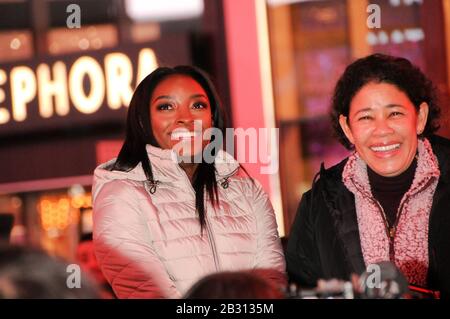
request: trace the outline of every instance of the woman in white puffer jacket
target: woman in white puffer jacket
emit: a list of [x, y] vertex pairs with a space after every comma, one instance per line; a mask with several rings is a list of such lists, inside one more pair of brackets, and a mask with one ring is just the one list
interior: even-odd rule
[[[97, 259], [103, 272], [119, 298], [179, 298], [198, 280], [206, 275], [219, 271], [264, 268], [277, 270], [280, 274], [271, 278], [281, 284], [285, 277], [285, 262], [273, 209], [267, 195], [257, 182], [248, 177], [237, 176], [240, 166], [231, 155], [214, 147], [214, 142], [204, 138], [206, 130], [214, 128], [224, 132], [225, 126], [223, 113], [213, 86], [204, 73], [194, 67], [181, 66], [173, 68], [158, 68], [141, 82], [133, 95], [128, 112], [126, 138], [118, 157], [101, 165], [95, 170], [93, 190], [94, 225], [94, 242]], [[212, 160], [205, 160], [205, 154], [212, 154]]]

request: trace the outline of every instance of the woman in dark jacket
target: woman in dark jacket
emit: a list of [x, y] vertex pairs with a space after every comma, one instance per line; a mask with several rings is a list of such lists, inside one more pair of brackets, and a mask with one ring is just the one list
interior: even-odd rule
[[348, 66], [336, 85], [332, 105], [332, 120], [335, 131], [342, 144], [355, 152], [340, 163], [328, 169], [320, 168], [320, 177], [310, 190], [303, 195], [291, 232], [286, 253], [288, 273], [291, 279], [303, 286], [316, 286], [317, 280], [335, 278], [349, 280], [352, 273], [361, 274], [368, 265], [385, 261], [393, 262], [402, 272], [410, 284], [441, 291], [443, 298], [450, 294], [450, 141], [433, 134], [439, 127], [437, 122], [440, 112], [436, 99], [435, 88], [420, 70], [405, 59], [375, 54], [356, 61]]

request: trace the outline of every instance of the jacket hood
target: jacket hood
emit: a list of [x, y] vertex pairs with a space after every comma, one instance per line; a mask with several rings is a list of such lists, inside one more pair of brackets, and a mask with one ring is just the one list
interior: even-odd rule
[[[149, 157], [155, 182], [160, 183], [175, 183], [180, 181], [180, 176], [184, 176], [185, 173], [178, 164], [176, 153], [170, 149], [163, 149], [150, 145], [146, 145], [147, 153]], [[127, 172], [114, 170], [113, 172], [110, 169], [117, 159], [115, 158], [102, 164], [97, 167], [94, 172], [93, 195], [94, 200], [102, 186], [106, 183], [115, 180], [130, 180], [140, 182], [148, 181], [140, 162], [131, 170]], [[220, 182], [236, 174], [239, 168], [239, 163], [228, 153], [220, 149], [214, 161], [216, 172], [216, 181]]]

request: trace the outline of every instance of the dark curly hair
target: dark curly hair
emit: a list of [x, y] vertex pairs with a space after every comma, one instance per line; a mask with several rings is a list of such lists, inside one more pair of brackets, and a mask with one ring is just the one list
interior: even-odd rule
[[437, 91], [434, 85], [423, 73], [419, 68], [415, 66], [407, 59], [377, 53], [357, 60], [348, 66], [345, 71], [336, 84], [332, 98], [331, 119], [334, 132], [339, 141], [348, 149], [352, 149], [354, 147], [346, 137], [339, 124], [339, 118], [341, 114], [348, 118], [351, 100], [362, 87], [371, 82], [393, 84], [407, 95], [417, 110], [422, 102], [426, 102], [429, 107], [429, 112], [425, 129], [420, 136], [428, 137], [439, 129], [439, 125], [440, 109], [438, 105], [437, 95]]

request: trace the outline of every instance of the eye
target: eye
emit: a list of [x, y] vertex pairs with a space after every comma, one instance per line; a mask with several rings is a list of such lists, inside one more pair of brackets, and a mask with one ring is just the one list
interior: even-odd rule
[[371, 120], [372, 118], [372, 117], [368, 115], [364, 115], [366, 116], [363, 116], [359, 118], [358, 117], [358, 121], [362, 121]]
[[389, 116], [394, 117], [398, 117], [402, 115], [403, 115], [403, 113], [396, 111], [389, 114], [391, 115]]
[[166, 111], [164, 110], [169, 110], [173, 109], [172, 105], [171, 105], [167, 103], [163, 103], [165, 104], [161, 104], [157, 106], [157, 110]]
[[196, 102], [193, 104], [193, 108], [196, 109], [205, 109], [207, 108], [207, 104], [203, 102]]

